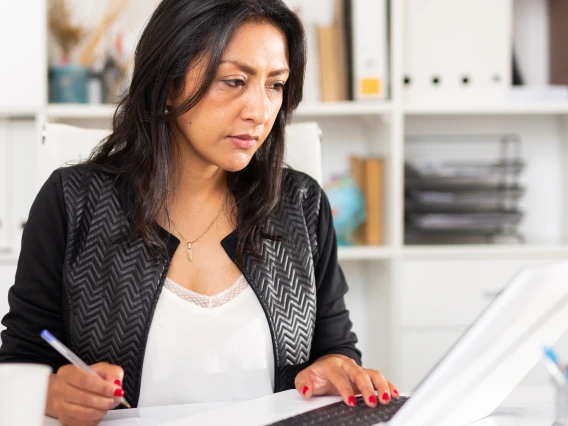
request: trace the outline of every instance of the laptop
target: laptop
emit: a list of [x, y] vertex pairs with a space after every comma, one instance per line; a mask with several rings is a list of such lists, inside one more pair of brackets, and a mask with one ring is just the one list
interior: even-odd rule
[[[343, 413], [347, 411], [353, 417], [343, 424], [367, 424], [395, 426], [452, 426], [467, 425], [491, 414], [526, 375], [543, 358], [543, 345], [553, 345], [568, 328], [568, 260], [523, 269], [518, 273], [431, 371], [406, 401], [393, 409], [388, 419], [364, 423], [356, 417], [375, 409], [366, 407], [362, 404], [354, 408], [347, 407], [335, 397], [316, 397], [303, 402], [295, 390], [231, 405], [221, 409], [183, 418], [166, 424], [173, 426], [190, 424], [279, 425], [299, 425], [311, 422], [308, 418], [338, 409]], [[335, 415], [331, 415], [328, 422], [309, 424], [342, 424]]]

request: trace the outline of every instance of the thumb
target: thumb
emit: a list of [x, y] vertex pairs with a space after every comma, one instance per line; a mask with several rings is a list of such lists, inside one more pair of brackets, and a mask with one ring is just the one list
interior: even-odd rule
[[104, 379], [112, 382], [116, 384], [118, 380], [121, 384], [117, 386], [122, 386], [122, 382], [124, 375], [124, 371], [120, 366], [111, 364], [104, 362], [94, 364], [90, 366], [94, 371]]
[[296, 376], [295, 381], [295, 387], [298, 392], [305, 398], [310, 398], [313, 394], [313, 383], [310, 378], [309, 373], [306, 368]]

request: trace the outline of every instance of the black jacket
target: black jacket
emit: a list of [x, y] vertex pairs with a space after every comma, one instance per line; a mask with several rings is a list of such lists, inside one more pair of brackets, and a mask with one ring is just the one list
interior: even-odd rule
[[[2, 322], [7, 329], [1, 334], [0, 362], [34, 362], [50, 364], [55, 371], [68, 362], [40, 338], [40, 332], [46, 328], [88, 364], [104, 361], [122, 366], [125, 372], [123, 386], [129, 401], [136, 407], [138, 401], [145, 348], [153, 315], [171, 259], [179, 243], [178, 239], [160, 227], [159, 232], [167, 245], [169, 261], [160, 261], [151, 256], [141, 237], [118, 246], [109, 243], [127, 228], [124, 195], [109, 175], [80, 166], [72, 166], [55, 171], [41, 189], [32, 207], [24, 233], [15, 282], [9, 292], [10, 310]], [[285, 237], [282, 241], [262, 240], [260, 260], [245, 253], [243, 273], [257, 296], [265, 312], [272, 335], [275, 363], [274, 392], [293, 388], [296, 374], [315, 359], [330, 353], [344, 354], [362, 363], [343, 298], [348, 288], [338, 263], [336, 241], [329, 204], [319, 185], [305, 174], [285, 169], [282, 193], [283, 209], [269, 218], [270, 229]], [[236, 236], [234, 231], [221, 242], [230, 259], [236, 260]]]

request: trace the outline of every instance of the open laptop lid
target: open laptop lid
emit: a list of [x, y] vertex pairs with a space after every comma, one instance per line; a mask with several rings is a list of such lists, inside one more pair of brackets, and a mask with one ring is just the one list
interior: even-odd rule
[[450, 350], [419, 386], [407, 402], [391, 420], [388, 425], [454, 426], [465, 425], [491, 414], [543, 356], [543, 345], [553, 345], [568, 328], [568, 260], [531, 268], [522, 269]]

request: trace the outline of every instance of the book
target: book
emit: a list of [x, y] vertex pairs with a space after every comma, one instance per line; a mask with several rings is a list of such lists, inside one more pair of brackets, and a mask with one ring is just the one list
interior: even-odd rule
[[364, 191], [367, 208], [367, 220], [365, 230], [365, 243], [368, 245], [379, 245], [384, 242], [383, 227], [383, 166], [384, 160], [380, 157], [367, 157], [364, 161]]
[[324, 102], [334, 102], [347, 100], [347, 63], [346, 42], [344, 24], [344, 12], [342, 0], [334, 0], [333, 7], [333, 23], [330, 25], [318, 25], [318, 34], [320, 65], [321, 99]]
[[379, 245], [384, 243], [383, 221], [384, 214], [383, 205], [383, 166], [384, 160], [380, 157], [363, 157], [356, 155], [350, 157], [352, 178], [361, 188], [365, 198], [367, 219], [365, 223], [358, 228], [355, 234], [355, 240], [356, 244], [372, 245]]
[[[364, 160], [361, 156], [357, 155], [352, 155], [350, 158], [350, 163], [351, 175], [356, 184], [357, 184], [363, 193], [365, 193], [364, 188], [365, 179], [364, 176]], [[366, 221], [358, 227], [353, 236], [354, 241], [356, 245], [362, 245], [366, 244]]]
[[565, 48], [568, 41], [568, 3], [564, 0], [548, 0], [549, 26], [549, 59], [550, 63], [549, 72], [549, 83], [552, 85], [568, 85], [568, 50]]

